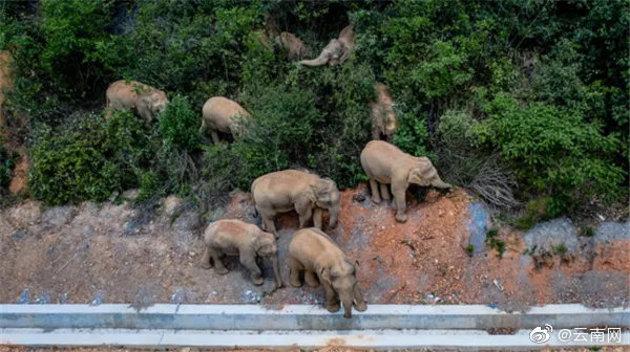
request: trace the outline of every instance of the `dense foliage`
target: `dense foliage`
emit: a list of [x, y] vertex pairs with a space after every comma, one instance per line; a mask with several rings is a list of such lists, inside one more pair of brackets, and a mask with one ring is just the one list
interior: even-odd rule
[[[31, 128], [21, 137], [29, 142], [33, 167], [30, 180], [31, 195], [51, 203], [105, 198], [128, 187], [140, 187], [143, 199], [170, 191], [201, 196], [203, 200], [236, 187], [246, 189], [254, 178], [269, 171], [300, 166], [334, 178], [341, 187], [351, 187], [364, 179], [357, 157], [370, 135], [369, 101], [374, 98], [373, 84], [378, 81], [390, 86], [401, 126], [393, 142], [412, 154], [430, 156], [448, 181], [468, 187], [496, 205], [511, 206], [523, 201], [546, 199], [545, 204], [561, 212], [593, 200], [609, 201], [628, 198], [628, 57], [627, 30], [630, 20], [629, 1], [592, 0], [552, 1], [411, 1], [256, 1], [72, 0], [64, 1], [44, 0], [37, 2], [0, 2], [0, 49], [10, 50], [16, 60], [16, 86], [8, 101], [9, 121], [28, 116]], [[264, 34], [269, 19], [303, 39], [315, 54], [348, 23], [354, 23], [357, 34], [357, 51], [342, 66], [307, 68], [290, 61]], [[101, 116], [107, 84], [122, 77], [141, 81], [166, 90], [172, 103], [154, 126], [145, 126], [130, 114], [118, 114], [105, 122]], [[235, 100], [252, 113], [253, 121], [244, 134], [229, 144], [209, 145], [209, 138], [198, 134], [201, 107], [207, 98], [221, 94]]]

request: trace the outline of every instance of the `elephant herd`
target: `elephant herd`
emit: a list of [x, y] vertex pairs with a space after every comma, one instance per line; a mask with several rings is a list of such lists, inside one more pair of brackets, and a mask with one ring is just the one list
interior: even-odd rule
[[[298, 215], [300, 229], [293, 234], [286, 260], [290, 270], [290, 284], [295, 287], [302, 286], [302, 275], [307, 285], [314, 288], [320, 284], [325, 288], [325, 308], [334, 313], [344, 306], [344, 317], [350, 318], [352, 306], [360, 312], [368, 308], [357, 282], [358, 263], [349, 259], [334, 241], [323, 230], [323, 212], [328, 212], [328, 228], [336, 227], [341, 208], [340, 203], [340, 193], [334, 181], [309, 172], [289, 169], [262, 175], [251, 183], [251, 192], [255, 209], [262, 222], [262, 228], [236, 219], [223, 219], [211, 223], [204, 232], [204, 253], [201, 265], [205, 268], [215, 267], [216, 273], [225, 274], [227, 270], [222, 262], [222, 256], [237, 255], [241, 263], [247, 268], [254, 283], [258, 285], [263, 283], [260, 269], [256, 263], [256, 258], [266, 258], [272, 263], [275, 287], [279, 288], [283, 286], [278, 266], [277, 251], [277, 231], [274, 219], [277, 214], [295, 210]], [[369, 178], [373, 202], [378, 203], [390, 199], [390, 184], [396, 210], [396, 221], [405, 222], [407, 218], [405, 212], [406, 206], [405, 193], [410, 184], [447, 189], [452, 186], [441, 180], [436, 170], [428, 158], [411, 156], [385, 141], [374, 140], [367, 143], [360, 155], [361, 165]]]
[[[324, 212], [328, 212], [328, 228], [335, 228], [341, 210], [340, 193], [334, 181], [306, 171], [294, 170], [283, 170], [260, 176], [251, 183], [251, 193], [256, 211], [261, 220], [261, 227], [234, 219], [225, 219], [212, 222], [203, 233], [204, 251], [201, 266], [205, 268], [214, 267], [217, 273], [225, 275], [228, 271], [221, 260], [225, 255], [238, 256], [241, 264], [248, 269], [253, 282], [258, 285], [263, 284], [262, 271], [256, 262], [257, 258], [268, 259], [273, 267], [275, 288], [282, 287], [277, 255], [277, 232], [274, 220], [277, 214], [294, 210], [298, 214], [300, 229], [293, 234], [286, 261], [290, 269], [290, 284], [296, 288], [302, 285], [302, 275], [307, 285], [315, 287], [322, 283], [326, 298], [325, 307], [333, 313], [344, 307], [344, 317], [350, 318], [353, 305], [359, 312], [368, 308], [357, 282], [358, 263], [352, 261], [322, 229]], [[388, 142], [398, 127], [393, 100], [385, 84], [378, 83], [374, 86], [376, 99], [370, 103], [373, 140], [366, 144], [360, 155], [360, 162], [369, 179], [372, 201], [376, 203], [391, 200], [390, 189], [396, 211], [395, 219], [399, 222], [406, 222], [406, 191], [410, 184], [447, 189], [452, 187], [441, 180], [429, 158], [409, 155]], [[113, 110], [133, 109], [148, 124], [165, 110], [169, 100], [163, 91], [139, 82], [120, 80], [111, 84], [106, 93], [108, 118]], [[219, 134], [229, 133], [237, 139], [253, 116], [236, 102], [224, 97], [210, 97], [203, 106], [200, 133], [209, 133], [213, 143], [220, 143]], [[338, 40], [333, 38], [316, 59], [299, 61], [308, 66], [333, 65], [343, 63], [354, 46], [352, 25], [341, 30]], [[274, 37], [282, 43], [293, 45], [300, 57], [306, 50], [298, 38], [287, 32], [283, 32]]]

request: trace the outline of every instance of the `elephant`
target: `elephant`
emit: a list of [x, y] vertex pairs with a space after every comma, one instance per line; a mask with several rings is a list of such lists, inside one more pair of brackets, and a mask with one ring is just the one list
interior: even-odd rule
[[338, 39], [331, 39], [327, 46], [323, 49], [317, 58], [309, 60], [303, 60], [299, 62], [302, 65], [315, 67], [327, 64], [333, 66], [340, 64], [346, 61], [354, 49], [355, 43], [355, 34], [352, 25], [347, 25], [340, 33]]
[[290, 284], [296, 288], [302, 285], [300, 274], [304, 271], [304, 281], [311, 287], [317, 287], [319, 283], [323, 285], [326, 297], [325, 308], [331, 312], [337, 312], [340, 308], [340, 300], [344, 308], [344, 318], [350, 318], [353, 305], [359, 311], [365, 311], [367, 307], [356, 277], [358, 263], [353, 264], [328, 235], [316, 228], [305, 228], [297, 231], [291, 240], [289, 246], [287, 262], [290, 270]]
[[302, 58], [308, 55], [309, 51], [303, 41], [293, 34], [288, 32], [281, 32], [276, 38], [276, 44], [280, 47], [286, 52], [288, 59], [293, 60]]
[[369, 179], [372, 196], [372, 200], [376, 203], [380, 203], [381, 199], [390, 200], [390, 195], [386, 184], [391, 184], [391, 189], [396, 207], [396, 221], [401, 222], [407, 221], [406, 210], [406, 191], [410, 183], [422, 186], [431, 186], [443, 189], [451, 189], [451, 185], [441, 180], [436, 170], [429, 159], [425, 157], [415, 157], [404, 152], [388, 142], [374, 140], [367, 143], [360, 155], [361, 164]]
[[203, 106], [202, 111], [202, 123], [200, 129], [200, 133], [205, 133], [209, 128], [213, 142], [217, 145], [220, 141], [218, 132], [229, 133], [236, 137], [242, 133], [243, 129], [243, 123], [251, 117], [251, 114], [234, 101], [224, 97], [217, 96], [208, 99]]
[[261, 215], [264, 229], [278, 235], [274, 222], [274, 217], [279, 213], [294, 210], [298, 213], [300, 228], [305, 227], [312, 217], [315, 227], [322, 229], [322, 210], [329, 210], [329, 228], [335, 228], [340, 210], [340, 193], [334, 181], [328, 178], [322, 178], [315, 174], [297, 170], [284, 170], [263, 175], [254, 180], [251, 186], [251, 191], [256, 211]]
[[277, 256], [277, 246], [275, 238], [273, 234], [261, 230], [255, 225], [246, 223], [242, 221], [234, 219], [225, 219], [216, 221], [210, 224], [205, 230], [203, 238], [204, 244], [204, 253], [201, 260], [201, 267], [208, 269], [214, 265], [216, 272], [223, 275], [229, 272], [220, 259], [226, 255], [238, 255], [241, 264], [245, 266], [249, 271], [252, 281], [257, 285], [263, 284], [262, 272], [256, 262], [256, 257], [266, 258], [270, 260], [273, 268], [275, 289], [282, 287], [282, 282], [279, 270]]
[[372, 139], [379, 140], [383, 136], [386, 141], [390, 141], [393, 135], [399, 127], [398, 121], [394, 109], [394, 102], [388, 89], [383, 83], [375, 83], [375, 89], [377, 96], [377, 100], [370, 103], [372, 126]]
[[148, 85], [135, 81], [120, 80], [111, 84], [108, 88], [106, 93], [107, 107], [109, 110], [107, 117], [111, 116], [112, 110], [116, 110], [133, 109], [148, 123], [152, 122], [158, 115], [164, 111], [168, 103], [168, 98], [164, 92]]

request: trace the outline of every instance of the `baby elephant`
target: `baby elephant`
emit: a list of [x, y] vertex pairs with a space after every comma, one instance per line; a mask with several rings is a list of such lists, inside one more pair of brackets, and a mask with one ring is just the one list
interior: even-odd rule
[[452, 188], [450, 184], [443, 182], [429, 159], [425, 157], [415, 157], [403, 152], [395, 146], [386, 142], [373, 140], [367, 143], [360, 155], [361, 164], [369, 179], [372, 196], [372, 200], [376, 203], [380, 203], [381, 197], [386, 200], [391, 199], [386, 185], [390, 184], [397, 210], [396, 215], [396, 221], [403, 222], [407, 221], [406, 210], [406, 191], [410, 183], [422, 186], [431, 186], [445, 189]]
[[107, 107], [109, 110], [107, 117], [111, 116], [111, 110], [120, 110], [131, 109], [136, 111], [146, 122], [150, 122], [165, 110], [168, 100], [166, 94], [162, 91], [148, 85], [135, 81], [130, 81], [120, 80], [111, 84], [108, 88], [106, 92]]
[[377, 100], [370, 103], [372, 126], [372, 140], [380, 140], [382, 135], [387, 142], [391, 140], [398, 127], [398, 121], [394, 109], [394, 102], [388, 89], [383, 83], [377, 83], [375, 86], [375, 90], [377, 94]]
[[279, 213], [295, 210], [299, 216], [300, 229], [305, 227], [312, 217], [314, 226], [321, 229], [322, 225], [322, 210], [329, 210], [329, 227], [335, 227], [340, 210], [340, 194], [334, 181], [327, 178], [321, 178], [317, 175], [311, 173], [295, 170], [285, 170], [267, 174], [259, 177], [252, 183], [251, 190], [257, 212], [262, 216], [264, 229], [277, 234], [273, 218]]
[[236, 137], [242, 130], [242, 119], [248, 119], [251, 115], [235, 101], [222, 97], [212, 97], [207, 100], [202, 109], [202, 124], [200, 130], [201, 133], [205, 133], [210, 128], [211, 138], [216, 145], [220, 142], [218, 132], [229, 133]]
[[275, 288], [282, 287], [282, 282], [278, 267], [277, 254], [277, 245], [273, 234], [262, 231], [256, 226], [239, 220], [225, 219], [211, 223], [206, 229], [204, 233], [204, 252], [201, 263], [202, 268], [212, 268], [212, 261], [218, 274], [226, 274], [228, 271], [221, 259], [226, 255], [238, 255], [241, 263], [249, 270], [251, 278], [256, 285], [263, 284], [262, 272], [256, 262], [257, 257], [267, 258], [271, 261], [274, 273]]
[[356, 279], [356, 266], [349, 260], [338, 246], [321, 230], [314, 228], [307, 228], [296, 232], [289, 245], [288, 263], [290, 270], [290, 284], [296, 288], [302, 285], [300, 274], [304, 271], [304, 279], [309, 286], [316, 287], [321, 283], [324, 287], [326, 298], [325, 307], [331, 312], [337, 312], [340, 308], [340, 300], [343, 305], [345, 318], [350, 318], [353, 304], [358, 311], [365, 311], [367, 307]]

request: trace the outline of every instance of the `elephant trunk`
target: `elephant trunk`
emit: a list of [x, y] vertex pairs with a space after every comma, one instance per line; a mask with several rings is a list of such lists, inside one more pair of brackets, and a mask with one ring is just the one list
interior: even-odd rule
[[283, 285], [279, 269], [277, 256], [275, 255], [274, 254], [271, 258], [271, 261], [274, 274], [275, 287], [280, 289]]
[[327, 64], [328, 60], [327, 54], [323, 53], [321, 54], [317, 58], [310, 60], [302, 60], [298, 62], [301, 64], [307, 66], [316, 67], [321, 66]]
[[340, 211], [340, 206], [338, 205], [334, 207], [329, 209], [329, 228], [335, 228], [337, 224]]
[[453, 186], [443, 181], [439, 178], [437, 178], [437, 180], [432, 183], [432, 186], [443, 189], [449, 189]]
[[344, 311], [344, 318], [348, 318], [347, 319], [351, 318], [354, 298], [353, 297], [352, 292], [347, 292], [349, 293], [341, 294], [340, 292], [340, 300], [342, 304]]

